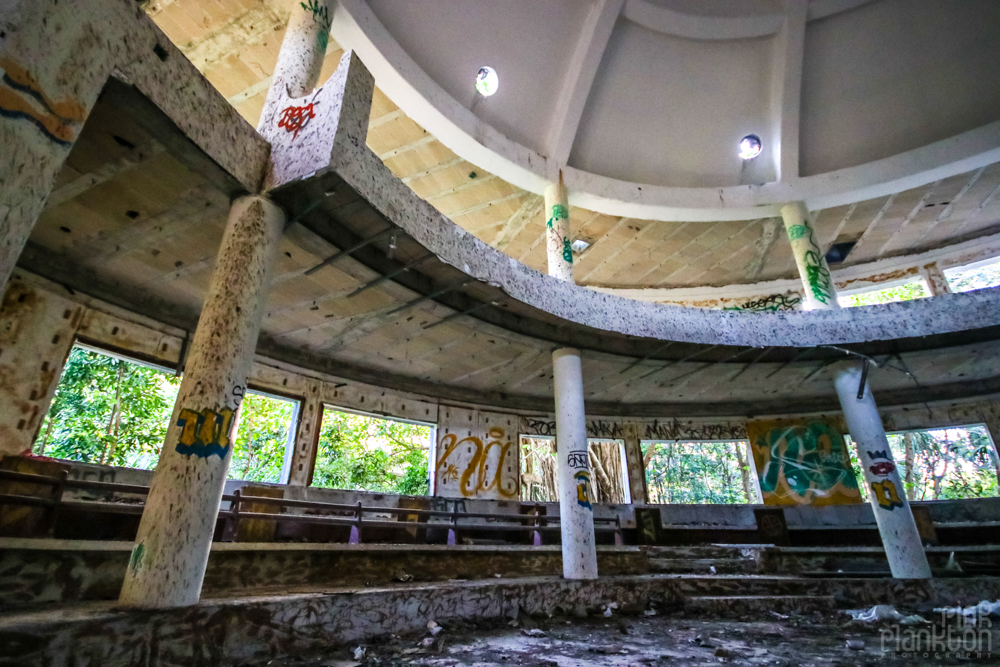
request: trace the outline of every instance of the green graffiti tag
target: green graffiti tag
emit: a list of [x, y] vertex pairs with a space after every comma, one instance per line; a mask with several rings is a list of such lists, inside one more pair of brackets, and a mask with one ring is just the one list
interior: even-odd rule
[[570, 263], [574, 262], [573, 261], [573, 253], [570, 240], [566, 237], [563, 237], [563, 241], [562, 254], [564, 260]]
[[320, 30], [317, 36], [317, 41], [321, 50], [325, 51], [327, 47], [329, 38], [329, 30], [331, 22], [328, 9], [326, 5], [321, 5], [318, 0], [308, 0], [305, 2], [299, 2], [302, 9], [311, 13], [313, 21], [320, 25]]
[[555, 222], [556, 221], [562, 219], [568, 219], [568, 211], [566, 207], [560, 204], [556, 204], [551, 207], [551, 214], [547, 222], [547, 228], [552, 228]]
[[137, 570], [140, 566], [144, 557], [144, 543], [139, 543], [133, 550], [130, 557], [128, 568], [131, 572]]
[[809, 493], [819, 496], [830, 495], [839, 484], [846, 490], [858, 490], [857, 482], [848, 463], [849, 460], [843, 436], [827, 423], [818, 421], [806, 424], [773, 429], [755, 445], [769, 451], [770, 456], [760, 475], [761, 490], [765, 493], [775, 493], [782, 478], [793, 493], [803, 498]]
[[824, 264], [822, 252], [815, 240], [813, 230], [805, 225], [794, 225], [788, 228], [788, 235], [791, 241], [806, 238], [810, 248], [803, 255], [806, 277], [811, 294], [816, 301], [825, 305], [830, 303], [833, 299], [832, 280], [829, 270]]
[[793, 241], [811, 234], [808, 226], [804, 225], [794, 225], [789, 227], [787, 232], [790, 240]]

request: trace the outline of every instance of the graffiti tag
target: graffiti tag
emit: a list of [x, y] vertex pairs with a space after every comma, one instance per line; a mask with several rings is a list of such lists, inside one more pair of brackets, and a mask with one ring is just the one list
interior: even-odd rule
[[873, 482], [870, 484], [873, 496], [877, 501], [880, 507], [887, 510], [892, 511], [896, 508], [904, 506], [895, 484], [890, 480], [884, 480], [879, 482]]
[[644, 440], [742, 440], [748, 438], [744, 426], [740, 424], [684, 424], [676, 419], [662, 423], [656, 420], [646, 426]]
[[522, 431], [529, 435], [552, 436], [556, 435], [556, 425], [554, 421], [548, 421], [522, 418]]
[[0, 82], [0, 116], [17, 120], [25, 120], [36, 126], [48, 140], [60, 145], [70, 146], [76, 137], [77, 127], [82, 124], [86, 117], [86, 109], [75, 100], [54, 101], [48, 97], [32, 74], [13, 60], [2, 56], [0, 60], [0, 69], [3, 73]]
[[234, 411], [228, 408], [219, 408], [218, 411], [207, 408], [199, 412], [184, 407], [180, 412], [176, 425], [181, 429], [179, 440], [175, 448], [178, 453], [185, 455], [193, 455], [203, 459], [216, 454], [223, 460], [228, 455]]
[[601, 438], [622, 438], [624, 435], [622, 424], [615, 422], [608, 422], [601, 420], [592, 420], [587, 425], [587, 432], [590, 437]]
[[435, 496], [431, 498], [431, 507], [433, 511], [452, 512], [457, 512], [466, 513], [467, 511], [464, 499], [452, 499]]
[[293, 139], [297, 138], [298, 133], [307, 126], [310, 121], [316, 117], [314, 111], [314, 102], [310, 102], [303, 106], [289, 106], [282, 110], [278, 123], [278, 127], [284, 129], [288, 132], [293, 134]]
[[562, 240], [562, 256], [565, 261], [571, 263], [573, 262], [573, 253], [571, 243], [569, 239], [564, 236]]
[[573, 451], [568, 453], [567, 463], [570, 468], [579, 469], [587, 469], [589, 466], [589, 459], [588, 452], [584, 451]]
[[580, 506], [592, 511], [590, 487], [590, 472], [582, 470], [574, 474], [574, 479], [576, 480], [577, 496], [577, 501]]
[[880, 476], [887, 476], [893, 472], [896, 468], [894, 463], [889, 461], [883, 461], [870, 466], [869, 469], [873, 475]]
[[[505, 498], [515, 498], [518, 490], [516, 479], [501, 480], [504, 463], [508, 458], [513, 443], [503, 441], [505, 434], [504, 430], [498, 427], [489, 428], [489, 441], [484, 445], [480, 439], [474, 436], [469, 436], [460, 440], [456, 434], [444, 434], [439, 443], [439, 451], [443, 452], [436, 464], [439, 479], [445, 482], [458, 482], [460, 493], [466, 497], [474, 497], [480, 494], [496, 490], [499, 495]], [[462, 444], [474, 447], [475, 451], [463, 470], [459, 473], [459, 467], [449, 458]], [[491, 479], [488, 473], [488, 460], [491, 450], [495, 447], [500, 448], [496, 467]], [[509, 488], [505, 488], [504, 482], [509, 482]]]
[[566, 207], [560, 204], [556, 204], [551, 207], [551, 214], [547, 221], [547, 228], [553, 228], [555, 222], [561, 219], [568, 219], [568, 211]]
[[770, 312], [789, 311], [794, 310], [797, 305], [801, 303], [802, 298], [792, 294], [773, 294], [756, 300], [752, 300], [737, 306], [725, 307], [724, 310], [745, 310], [757, 312]]
[[325, 51], [328, 45], [330, 22], [328, 7], [320, 4], [317, 0], [307, 0], [307, 2], [299, 2], [302, 9], [311, 13], [313, 21], [319, 24], [320, 29], [317, 35], [317, 40], [319, 48]]

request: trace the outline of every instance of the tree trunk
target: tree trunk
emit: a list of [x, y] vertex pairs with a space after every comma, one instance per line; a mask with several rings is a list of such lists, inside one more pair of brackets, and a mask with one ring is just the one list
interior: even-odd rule
[[121, 386], [124, 367], [124, 362], [119, 361], [116, 363], [117, 369], [117, 374], [115, 392], [115, 401], [105, 434], [110, 437], [114, 434], [115, 438], [111, 439], [107, 447], [102, 447], [102, 452], [100, 460], [101, 465], [110, 460], [114, 453], [117, 442], [118, 421], [120, 421], [121, 399]]
[[914, 434], [910, 432], [906, 432], [903, 436], [905, 451], [905, 476], [904, 483], [906, 496], [909, 501], [916, 500], [915, 468]]
[[750, 477], [750, 471], [744, 451], [742, 442], [733, 442], [739, 467], [741, 472], [742, 484], [745, 496], [745, 503], [755, 503], [757, 499], [753, 489], [752, 481]]
[[[54, 425], [56, 415], [53, 414], [49, 416], [44, 435], [41, 441], [41, 445], [35, 455], [43, 456], [52, 432]], [[1000, 468], [998, 468], [998, 479], [1000, 479]]]
[[655, 454], [657, 443], [655, 442], [650, 442], [647, 447], [645, 454], [643, 456], [643, 460], [644, 470], [648, 469], [650, 462]]

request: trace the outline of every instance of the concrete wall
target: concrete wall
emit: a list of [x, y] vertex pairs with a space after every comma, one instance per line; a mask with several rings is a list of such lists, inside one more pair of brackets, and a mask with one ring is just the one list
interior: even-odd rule
[[[519, 484], [519, 435], [555, 435], [555, 418], [549, 413], [522, 414], [491, 412], [487, 406], [442, 404], [436, 399], [377, 387], [299, 368], [257, 356], [249, 381], [250, 387], [299, 399], [308, 409], [300, 411], [291, 478], [292, 485], [306, 486], [314, 459], [319, 411], [323, 404], [438, 425], [434, 489], [438, 496], [467, 499], [485, 498], [517, 500]], [[0, 318], [0, 455], [20, 453], [31, 446], [50, 403], [64, 361], [75, 339], [171, 367], [178, 365], [187, 333], [61, 287], [19, 269], [8, 286]], [[632, 503], [646, 500], [639, 442], [646, 440], [746, 440], [746, 417], [690, 419], [671, 415], [660, 419], [634, 419], [596, 415], [587, 417], [588, 437], [625, 439]], [[887, 408], [881, 412], [887, 431], [986, 423], [995, 441], [1000, 440], [1000, 403], [996, 397]], [[453, 437], [457, 445], [444, 456]], [[458, 489], [467, 472], [466, 489]], [[838, 413], [814, 415], [824, 418]], [[755, 415], [759, 418], [779, 415]]]

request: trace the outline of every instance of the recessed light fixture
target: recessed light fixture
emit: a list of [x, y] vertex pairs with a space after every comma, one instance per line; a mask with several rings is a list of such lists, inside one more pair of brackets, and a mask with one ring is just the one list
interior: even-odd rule
[[742, 138], [739, 144], [739, 157], [745, 160], [756, 158], [761, 153], [762, 147], [760, 138], [757, 135], [751, 134]]
[[580, 253], [587, 249], [591, 244], [587, 241], [579, 238], [571, 243], [571, 247], [574, 252]]
[[479, 69], [476, 77], [476, 81], [475, 85], [478, 92], [482, 95], [486, 97], [493, 95], [498, 90], [499, 80], [496, 72], [492, 67], [484, 66]]

